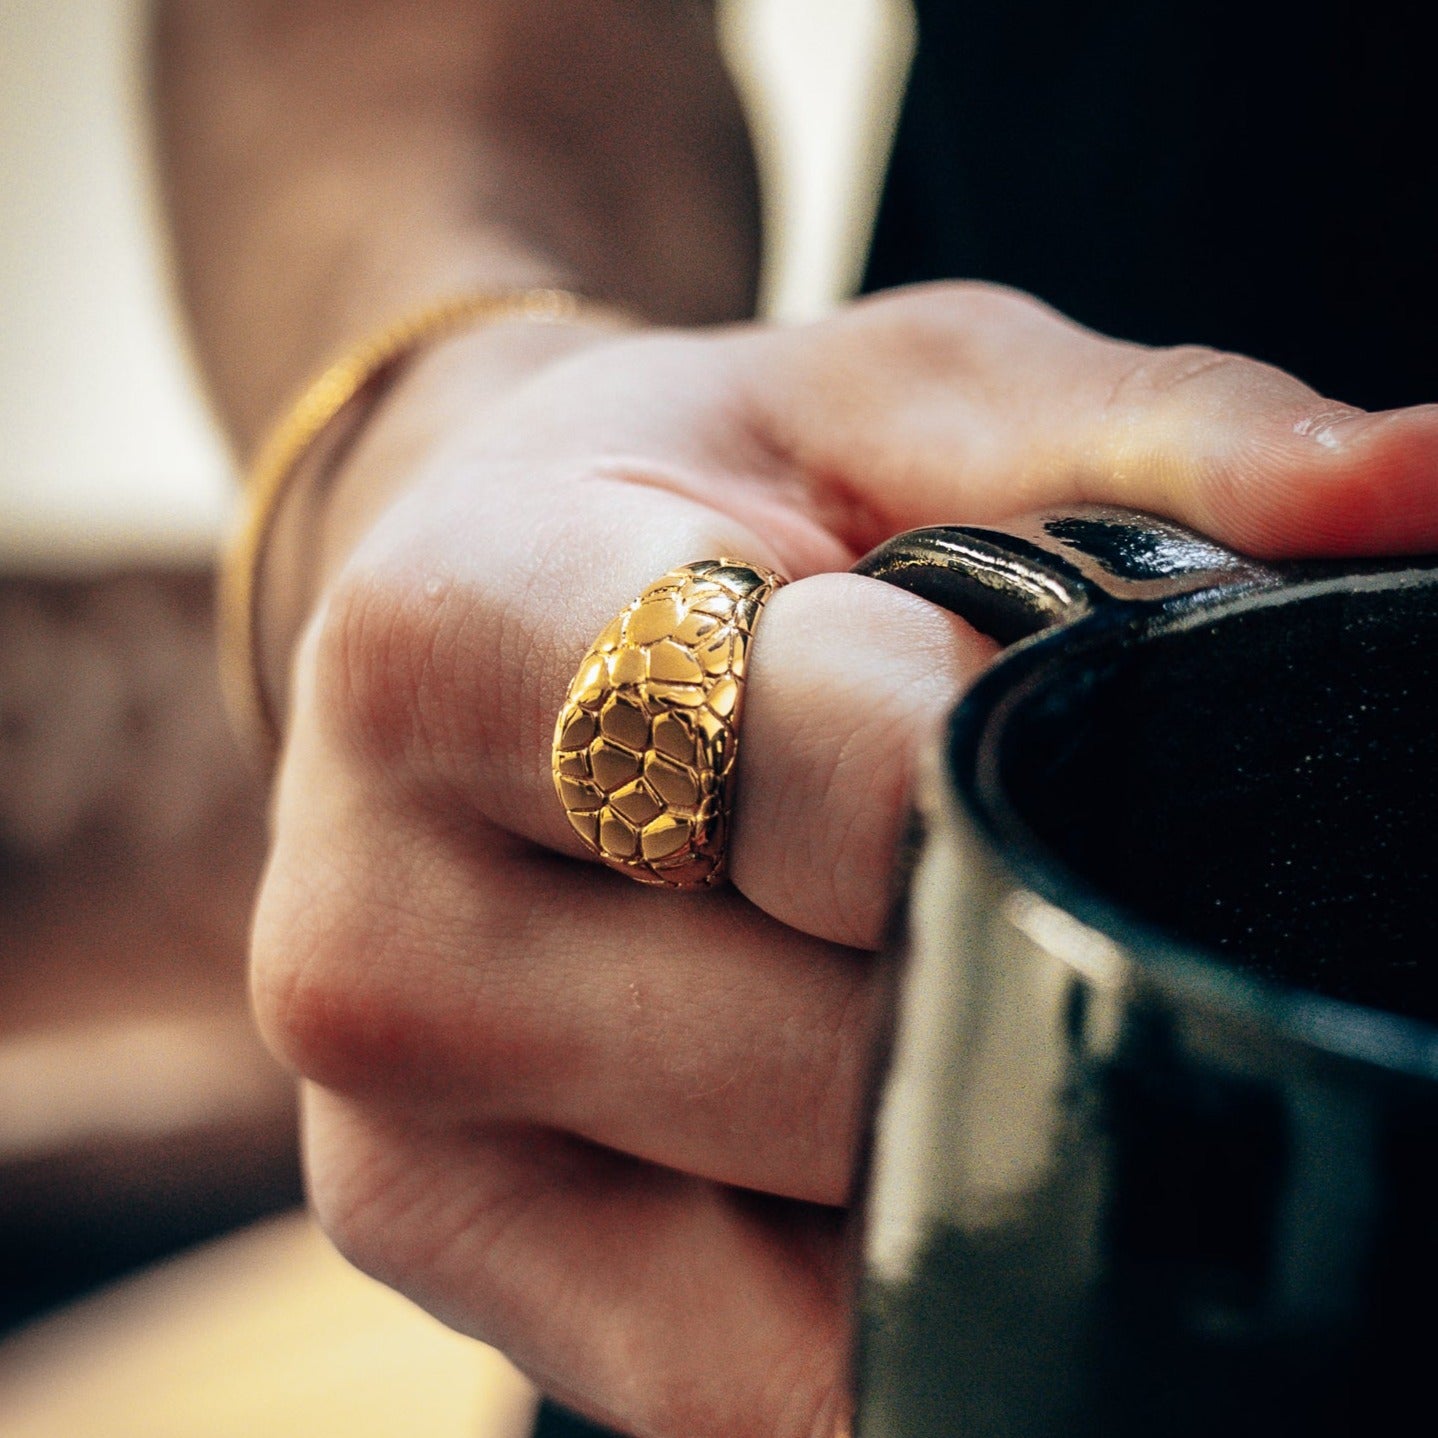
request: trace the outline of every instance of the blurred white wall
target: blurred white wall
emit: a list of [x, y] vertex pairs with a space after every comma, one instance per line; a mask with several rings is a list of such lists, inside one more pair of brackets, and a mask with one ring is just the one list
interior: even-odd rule
[[764, 188], [766, 232], [770, 240], [762, 303], [765, 313], [789, 321], [820, 315], [857, 288], [915, 37], [911, 0], [720, 0], [722, 35], [752, 122]]
[[198, 398], [181, 345], [159, 255], [141, 120], [139, 50], [144, 0], [0, 0], [0, 566], [11, 570], [37, 563], [78, 567], [136, 553], [187, 554], [208, 550], [230, 502], [225, 452]]
[[[233, 501], [229, 462], [193, 381], [165, 272], [143, 122], [141, 59], [144, 0], [0, 0], [0, 570], [82, 568], [140, 558], [188, 558], [209, 552]], [[855, 282], [912, 37], [907, 0], [723, 0], [724, 35], [759, 133], [767, 214], [775, 243], [765, 283], [767, 311], [788, 320], [820, 313]]]

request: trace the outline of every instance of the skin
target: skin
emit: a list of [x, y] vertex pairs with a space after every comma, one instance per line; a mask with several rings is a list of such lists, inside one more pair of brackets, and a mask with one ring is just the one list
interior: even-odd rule
[[[617, 3], [421, 5], [239, 4], [171, 3], [160, 6], [155, 49], [158, 129], [185, 288], [220, 404], [243, 448], [318, 360], [415, 301], [468, 284], [558, 281], [629, 305], [644, 323], [492, 327], [430, 349], [383, 398], [339, 470], [299, 489], [266, 570], [265, 659], [287, 723], [253, 949], [255, 1007], [269, 1041], [303, 1077], [310, 1190], [322, 1222], [346, 1254], [456, 1327], [498, 1345], [551, 1392], [607, 1424], [648, 1438], [829, 1438], [846, 1424], [845, 1219], [878, 995], [874, 960], [913, 755], [994, 646], [961, 623], [894, 589], [841, 572], [880, 537], [922, 522], [989, 520], [1071, 500], [1115, 501], [1169, 514], [1248, 552], [1272, 556], [1419, 550], [1438, 541], [1438, 409], [1361, 414], [1264, 365], [1201, 349], [1151, 350], [1092, 335], [1024, 295], [962, 282], [895, 292], [789, 331], [738, 322], [752, 303], [756, 246], [752, 170], [703, 6]], [[761, 561], [794, 579], [767, 607], [750, 671], [729, 889], [683, 899], [634, 886], [584, 857], [549, 787], [549, 733], [572, 671], [597, 631], [652, 578], [675, 563], [721, 553]]]

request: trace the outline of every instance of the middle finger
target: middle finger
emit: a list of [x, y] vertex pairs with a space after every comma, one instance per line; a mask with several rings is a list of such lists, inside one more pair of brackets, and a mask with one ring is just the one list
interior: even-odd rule
[[274, 883], [263, 894], [254, 944], [257, 1011], [272, 1043], [311, 1079], [336, 1092], [435, 1122], [542, 1124], [701, 1178], [826, 1204], [846, 1201], [880, 977], [870, 956], [794, 933], [727, 891], [685, 897], [624, 883], [597, 866], [541, 853], [487, 827], [459, 831], [425, 812], [376, 811], [372, 793], [333, 776], [292, 805], [284, 795]]

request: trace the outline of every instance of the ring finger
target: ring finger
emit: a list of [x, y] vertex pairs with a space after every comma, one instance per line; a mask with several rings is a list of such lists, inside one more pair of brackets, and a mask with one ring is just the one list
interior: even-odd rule
[[453, 547], [436, 554], [431, 529], [412, 560], [403, 548], [371, 556], [342, 591], [319, 668], [331, 685], [321, 704], [367, 761], [446, 808], [458, 801], [503, 828], [566, 855], [586, 854], [554, 793], [549, 763], [554, 720], [574, 671], [596, 633], [651, 579], [682, 560], [727, 555], [772, 566], [798, 579], [770, 600], [759, 623], [739, 731], [731, 869], [740, 890], [785, 925], [843, 944], [872, 947], [881, 929], [913, 754], [963, 683], [985, 663], [993, 648], [959, 621], [890, 586], [844, 574], [803, 577], [814, 558], [796, 546], [770, 543], [693, 499], [609, 477], [544, 487], [544, 504], [511, 493], [473, 522], [473, 488], [456, 493], [456, 520], [442, 530]]

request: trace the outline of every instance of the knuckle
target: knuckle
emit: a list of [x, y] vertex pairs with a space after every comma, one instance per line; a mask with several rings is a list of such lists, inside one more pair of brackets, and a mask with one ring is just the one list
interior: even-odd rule
[[394, 586], [372, 572], [346, 572], [326, 601], [314, 646], [314, 699], [330, 724], [352, 743], [363, 749], [390, 749], [404, 741], [410, 720], [409, 694], [415, 673], [414, 636], [406, 632], [405, 602]]
[[984, 328], [1002, 329], [1039, 322], [1052, 323], [1059, 319], [1056, 312], [1031, 294], [1006, 286], [983, 281], [955, 280], [908, 286], [863, 299], [852, 308], [855, 314], [873, 322], [909, 328], [939, 327], [961, 332]]
[[1120, 369], [1108, 396], [1108, 408], [1119, 409], [1171, 399], [1181, 395], [1199, 379], [1230, 378], [1245, 379], [1269, 368], [1243, 356], [1204, 345], [1191, 344], [1157, 349], [1133, 349]]
[[392, 768], [443, 742], [453, 705], [446, 704], [447, 676], [452, 673], [463, 599], [452, 585], [440, 589], [418, 582], [401, 569], [361, 569], [344, 575], [326, 600], [314, 645], [314, 688], [316, 705], [341, 744], [383, 768]]
[[251, 981], [254, 1011], [266, 1040], [283, 1061], [305, 1077], [339, 1093], [382, 1088], [418, 1068], [418, 1049], [426, 1039], [421, 998], [424, 955], [416, 950], [413, 917], [394, 900], [394, 883], [410, 883], [410, 875], [396, 875], [381, 855], [364, 852], [364, 841], [340, 835], [296, 859], [296, 842], [281, 842], [256, 908], [251, 949]]
[[941, 306], [954, 322], [970, 328], [983, 328], [999, 330], [1062, 323], [1057, 312], [1032, 294], [1007, 286], [979, 281], [954, 282], [941, 288]]
[[817, 367], [824, 384], [847, 394], [844, 382], [858, 375], [872, 385], [876, 373], [904, 376], [907, 385], [929, 382], [949, 390], [957, 379], [982, 370], [992, 352], [1006, 348], [1021, 338], [1037, 344], [1045, 333], [1067, 327], [1070, 323], [1041, 301], [1018, 290], [977, 281], [945, 281], [883, 292], [860, 300], [810, 330], [809, 363]]
[[348, 905], [290, 876], [283, 887], [273, 879], [265, 885], [256, 911], [251, 956], [251, 984], [254, 1010], [264, 1038], [280, 1059], [304, 1077], [341, 1093], [373, 1085], [386, 1055], [401, 1038], [392, 1008], [378, 1001], [357, 960], [362, 954], [372, 959], [381, 940], [353, 905]]
[[470, 1102], [496, 1109], [520, 1095], [536, 1066], [545, 1063], [545, 1019], [533, 997], [523, 960], [537, 948], [532, 894], [471, 865], [454, 867], [445, 848], [431, 853], [427, 839], [411, 831], [378, 845], [362, 836], [385, 825], [349, 824], [296, 858], [304, 836], [281, 843], [257, 905], [251, 952], [251, 986], [255, 1015], [268, 1044], [290, 1068], [329, 1091], [352, 1096], [416, 1095], [464, 1092]]

